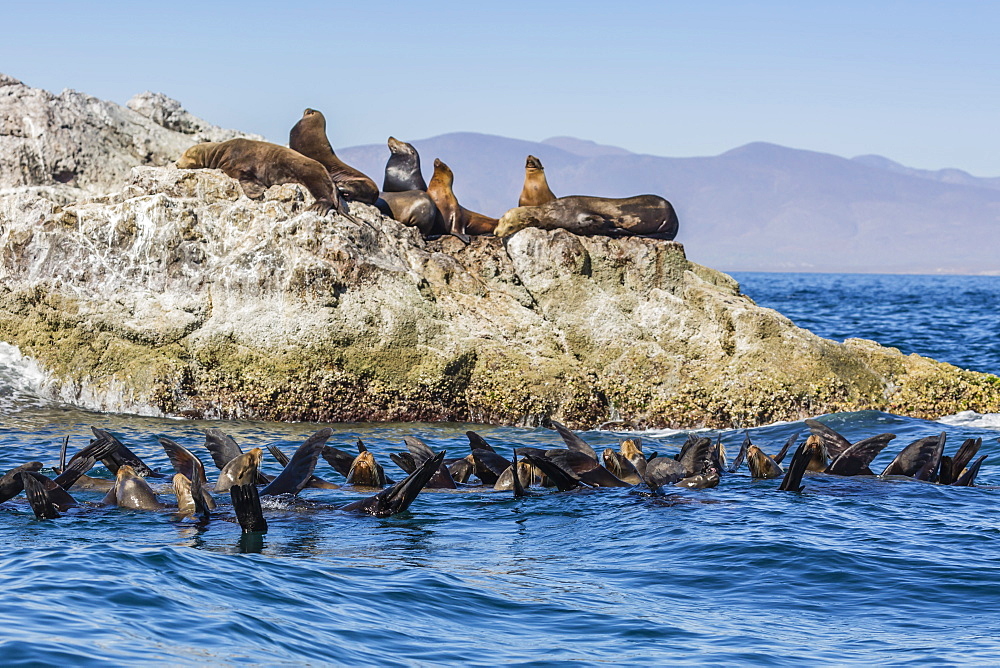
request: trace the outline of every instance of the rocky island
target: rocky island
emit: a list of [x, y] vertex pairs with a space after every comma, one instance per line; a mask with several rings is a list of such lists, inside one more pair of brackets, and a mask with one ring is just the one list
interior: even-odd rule
[[190, 144], [248, 135], [213, 127], [162, 95], [142, 94], [123, 107], [69, 90], [55, 96], [0, 74], [0, 337], [38, 362], [48, 376], [47, 395], [86, 408], [160, 415], [277, 420], [342, 421], [446, 420], [530, 425], [554, 418], [582, 428], [613, 421], [623, 427], [749, 426], [835, 411], [875, 409], [922, 418], [962, 411], [1000, 412], [1000, 379], [857, 339], [838, 344], [803, 330], [775, 311], [759, 307], [726, 274], [689, 262], [678, 242], [638, 238], [579, 237], [563, 230], [524, 229], [505, 239], [480, 236], [467, 245], [452, 237], [431, 241], [364, 204], [351, 204], [351, 213], [371, 226], [307, 211], [310, 195], [298, 184], [271, 187], [262, 202], [247, 199], [236, 181], [215, 170], [178, 170], [172, 164]]

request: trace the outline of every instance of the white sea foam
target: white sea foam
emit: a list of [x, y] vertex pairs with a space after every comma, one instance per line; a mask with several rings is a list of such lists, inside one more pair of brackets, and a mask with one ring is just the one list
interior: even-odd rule
[[982, 414], [972, 411], [963, 411], [956, 414], [940, 417], [937, 421], [947, 425], [1000, 430], [1000, 413], [994, 413]]
[[48, 402], [44, 399], [51, 386], [51, 379], [34, 359], [23, 355], [17, 347], [0, 341], [0, 407], [5, 409], [24, 404], [40, 406]]

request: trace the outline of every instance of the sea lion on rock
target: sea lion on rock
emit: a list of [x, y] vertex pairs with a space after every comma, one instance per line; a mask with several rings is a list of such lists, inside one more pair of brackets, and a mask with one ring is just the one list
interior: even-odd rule
[[340, 195], [351, 201], [357, 201], [374, 205], [379, 195], [378, 187], [371, 178], [340, 160], [333, 150], [326, 133], [326, 123], [324, 115], [319, 111], [307, 108], [302, 117], [290, 131], [289, 145], [291, 149], [320, 163], [327, 171]]
[[381, 192], [375, 204], [382, 214], [408, 226], [415, 227], [424, 235], [432, 234], [438, 217], [438, 210], [433, 200], [426, 192], [419, 190], [411, 190], [398, 192]]
[[521, 206], [507, 211], [501, 218], [494, 231], [497, 236], [505, 237], [527, 227], [535, 227], [543, 229], [565, 229], [576, 234], [588, 236], [601, 235], [616, 237], [627, 236], [641, 236], [669, 240], [675, 239], [678, 228], [678, 219], [673, 207], [666, 199], [655, 195], [640, 195], [621, 199], [584, 196], [561, 197], [540, 206]]
[[434, 160], [434, 173], [426, 191], [433, 200], [441, 215], [444, 227], [447, 233], [456, 235], [467, 234], [479, 235], [492, 233], [497, 226], [498, 220], [466, 209], [460, 205], [453, 191], [454, 176], [452, 170], [438, 158]]
[[182, 169], [195, 169], [202, 168], [221, 169], [226, 175], [239, 181], [247, 198], [260, 199], [268, 187], [288, 183], [301, 183], [317, 201], [309, 208], [323, 215], [334, 208], [338, 214], [350, 217], [349, 211], [335, 188], [328, 172], [322, 164], [292, 149], [265, 142], [239, 138], [221, 142], [209, 142], [198, 144], [186, 150], [176, 165]]
[[386, 165], [382, 192], [427, 191], [427, 185], [422, 175], [421, 171], [419, 154], [411, 144], [396, 139], [390, 136], [387, 143], [391, 153]]
[[539, 206], [555, 200], [556, 197], [549, 187], [540, 160], [534, 156], [529, 155], [526, 160], [524, 184], [519, 199], [518, 206]]

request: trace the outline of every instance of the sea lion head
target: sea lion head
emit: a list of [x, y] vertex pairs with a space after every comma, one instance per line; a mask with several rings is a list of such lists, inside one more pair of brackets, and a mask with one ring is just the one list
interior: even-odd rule
[[746, 459], [747, 464], [753, 478], [766, 478], [770, 467], [767, 465], [766, 456], [758, 446], [752, 444], [747, 448]]
[[526, 169], [543, 170], [543, 167], [539, 159], [535, 156], [529, 155], [526, 160]]
[[398, 140], [390, 135], [387, 141], [388, 146], [392, 154], [416, 155], [416, 150], [411, 144]]
[[384, 484], [384, 477], [380, 475], [379, 468], [373, 456], [369, 451], [366, 450], [359, 453], [356, 457], [347, 476], [347, 483], [361, 486], [380, 487]]
[[454, 183], [454, 176], [452, 170], [442, 161], [438, 158], [435, 158], [434, 165], [434, 174], [431, 179], [436, 179], [442, 182], [449, 187]]
[[539, 218], [537, 214], [540, 207], [523, 206], [525, 207], [516, 207], [509, 210], [501, 217], [494, 231], [494, 235], [498, 237], [504, 237], [509, 236], [527, 227], [536, 226]]
[[207, 164], [207, 159], [208, 151], [219, 144], [215, 142], [206, 142], [197, 144], [188, 148], [177, 162], [176, 166], [181, 169], [196, 169], [205, 167]]
[[320, 111], [310, 108], [306, 108], [303, 113], [302, 119], [300, 119], [300, 123], [305, 120], [308, 124], [317, 126], [321, 128], [325, 131], [326, 125], [325, 117]]

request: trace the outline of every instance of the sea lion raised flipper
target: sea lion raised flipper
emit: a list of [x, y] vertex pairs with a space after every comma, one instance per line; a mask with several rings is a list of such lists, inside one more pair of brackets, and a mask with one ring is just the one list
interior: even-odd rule
[[[428, 445], [418, 438], [411, 436], [404, 436], [403, 439], [413, 460], [415, 467], [419, 467], [425, 460], [434, 456], [433, 452]], [[442, 462], [439, 466], [437, 471], [426, 485], [430, 488], [436, 488], [455, 489], [457, 487], [448, 470]], [[402, 469], [403, 467], [398, 459], [393, 459]], [[401, 457], [402, 460], [406, 459]]]
[[240, 447], [234, 439], [217, 428], [210, 428], [204, 430], [206, 438], [205, 447], [210, 453], [217, 468], [221, 470], [233, 459], [239, 456], [243, 453]]
[[[214, 500], [206, 487], [207, 479], [203, 464], [200, 459], [188, 450], [170, 439], [165, 437], [158, 437], [159, 442], [167, 454], [176, 472], [188, 479], [195, 510], [201, 515], [207, 517], [210, 511], [215, 509], [216, 505]], [[176, 474], [174, 480], [176, 488]]]
[[[314, 475], [310, 475], [305, 485], [305, 488], [332, 489], [339, 489], [341, 486], [327, 481]], [[274, 445], [267, 445], [268, 450], [282, 466], [287, 466], [289, 462], [289, 457]]]
[[315, 467], [323, 447], [332, 434], [332, 429], [327, 427], [319, 430], [307, 439], [296, 451], [289, 462], [278, 476], [271, 481], [260, 493], [261, 496], [284, 494], [298, 494], [308, 481]]
[[496, 450], [479, 434], [473, 431], [467, 431], [465, 432], [470, 444], [470, 450], [480, 449], [492, 452], [496, 452]]
[[267, 533], [268, 526], [263, 514], [258, 490], [255, 484], [249, 483], [238, 485], [234, 485], [229, 489], [233, 506], [243, 533]]
[[349, 504], [340, 509], [345, 511], [366, 513], [378, 517], [387, 517], [406, 510], [419, 493], [443, 465], [443, 460], [446, 452], [442, 451], [424, 460], [417, 469], [403, 480], [371, 497]]
[[61, 512], [77, 505], [76, 500], [64, 489], [53, 480], [38, 472], [32, 471], [25, 471], [24, 474], [29, 476], [40, 483], [47, 493], [52, 502]]
[[107, 439], [113, 441], [117, 447], [111, 454], [101, 460], [111, 472], [117, 474], [119, 467], [126, 464], [130, 466], [135, 474], [145, 477], [163, 478], [164, 475], [150, 468], [133, 452], [118, 439], [108, 431], [91, 426], [91, 430], [98, 439]]
[[776, 463], [780, 465], [788, 451], [795, 442], [802, 430], [798, 430], [791, 434], [779, 452], [771, 458]]
[[510, 466], [509, 462], [506, 458], [491, 450], [476, 449], [471, 452], [475, 468], [475, 474], [481, 481], [484, 485], [495, 485], [500, 477]]
[[954, 482], [953, 481], [952, 486], [974, 486], [975, 479], [982, 465], [987, 457], [987, 455], [982, 455]]
[[93, 441], [79, 451], [70, 459], [69, 463], [64, 465], [60, 474], [55, 478], [54, 482], [67, 491], [85, 474], [92, 469], [98, 460], [102, 460], [117, 450], [117, 444], [110, 440], [100, 438]]
[[356, 455], [331, 446], [324, 446], [322, 453], [323, 458], [339, 473], [347, 478]]
[[716, 465], [718, 461], [716, 447], [712, 442], [711, 438], [692, 435], [689, 436], [675, 460], [682, 464], [686, 473], [685, 478], [704, 473]]
[[736, 473], [739, 469], [747, 455], [747, 450], [751, 443], [749, 432], [745, 430], [745, 435], [739, 452], [738, 453], [731, 466], [727, 469], [728, 473]]
[[547, 457], [535, 455], [527, 455], [522, 455], [523, 460], [540, 470], [556, 487], [560, 491], [568, 491], [583, 486], [589, 486], [577, 475], [565, 469]]
[[778, 489], [781, 491], [786, 491], [801, 492], [804, 488], [801, 484], [802, 478], [814, 456], [813, 450], [818, 449], [822, 447], [818, 439], [806, 439], [796, 450], [789, 465], [781, 484]]
[[39, 480], [32, 476], [30, 472], [25, 471], [18, 473], [29, 504], [38, 520], [59, 518], [60, 514], [56, 508], [49, 492]]
[[[945, 431], [936, 436], [921, 438], [904, 447], [881, 473], [883, 477], [893, 475], [916, 477], [917, 473], [922, 471], [930, 463], [936, 472], [943, 451], [946, 435]], [[921, 479], [927, 479], [927, 472], [923, 472]]]
[[982, 437], [966, 439], [960, 447], [953, 458], [952, 464], [955, 477], [958, 477], [981, 448], [982, 444]]
[[843, 452], [830, 463], [825, 472], [829, 474], [845, 476], [866, 475], [874, 475], [869, 468], [869, 464], [888, 444], [896, 435], [889, 433], [885, 433], [859, 441]]
[[562, 438], [566, 445], [570, 450], [584, 453], [596, 461], [597, 459], [597, 454], [595, 450], [578, 436], [563, 425], [555, 420], [551, 420], [552, 425]]
[[515, 499], [524, 497], [526, 494], [525, 489], [521, 482], [517, 456], [516, 452], [514, 452], [511, 467], [509, 470], [512, 472], [511, 479], [513, 490], [513, 495]]

